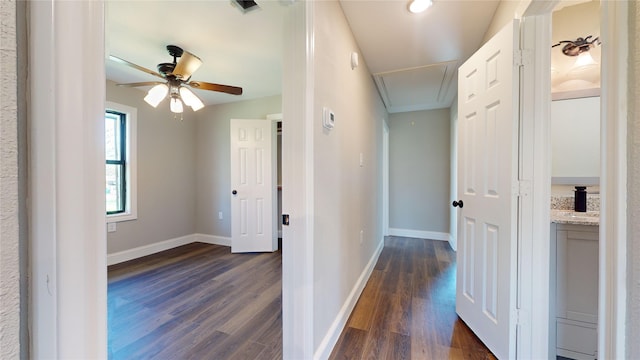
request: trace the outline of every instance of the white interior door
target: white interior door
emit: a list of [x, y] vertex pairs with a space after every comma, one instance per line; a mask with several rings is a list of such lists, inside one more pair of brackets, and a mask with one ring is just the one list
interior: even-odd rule
[[276, 178], [277, 174], [276, 145], [276, 123], [269, 120], [232, 119], [230, 124], [231, 168], [231, 194], [232, 252], [265, 252], [277, 250], [277, 225]]
[[497, 34], [459, 68], [459, 87], [458, 194], [463, 205], [459, 208], [458, 237], [456, 309], [459, 316], [499, 359], [515, 359], [515, 321], [517, 278], [517, 215], [518, 129], [519, 70], [514, 60], [514, 54], [518, 47], [519, 22], [515, 20]]

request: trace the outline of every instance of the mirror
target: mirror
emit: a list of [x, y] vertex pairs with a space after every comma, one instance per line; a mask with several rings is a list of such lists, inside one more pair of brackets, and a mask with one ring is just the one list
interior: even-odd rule
[[552, 101], [551, 106], [552, 177], [552, 184], [568, 184], [597, 185], [599, 181], [600, 167], [600, 97], [589, 97], [572, 99]]

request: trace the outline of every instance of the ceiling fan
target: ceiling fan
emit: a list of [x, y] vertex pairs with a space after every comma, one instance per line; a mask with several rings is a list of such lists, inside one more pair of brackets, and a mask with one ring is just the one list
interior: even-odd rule
[[175, 45], [166, 45], [167, 50], [173, 58], [173, 62], [169, 63], [161, 63], [157, 65], [158, 72], [153, 71], [110, 54], [110, 59], [117, 62], [160, 78], [166, 81], [158, 81], [117, 84], [119, 86], [137, 87], [154, 85], [148, 92], [144, 99], [149, 104], [156, 108], [168, 95], [170, 99], [170, 108], [173, 113], [183, 113], [183, 103], [191, 107], [195, 112], [205, 106], [202, 102], [188, 87], [196, 89], [207, 90], [226, 93], [234, 95], [241, 95], [243, 91], [241, 87], [217, 84], [200, 81], [191, 81], [191, 76], [202, 64], [202, 60], [195, 55]]

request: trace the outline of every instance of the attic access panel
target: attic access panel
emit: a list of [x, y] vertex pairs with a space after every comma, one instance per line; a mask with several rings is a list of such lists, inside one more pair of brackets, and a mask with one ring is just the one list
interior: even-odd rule
[[374, 79], [388, 111], [392, 113], [397, 112], [422, 110], [448, 107], [452, 98], [450, 93], [451, 83], [455, 78], [454, 74], [457, 68], [457, 60], [448, 62], [400, 70], [374, 74]]

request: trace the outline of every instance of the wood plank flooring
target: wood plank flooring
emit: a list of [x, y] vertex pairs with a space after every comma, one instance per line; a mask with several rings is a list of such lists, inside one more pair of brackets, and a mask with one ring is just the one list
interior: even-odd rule
[[[282, 359], [281, 275], [281, 253], [251, 254], [231, 254], [228, 247], [196, 243], [109, 267], [108, 308], [109, 359]], [[331, 359], [494, 359], [494, 357], [455, 314], [455, 256], [446, 242], [394, 237], [389, 237], [372, 274], [331, 355]]]
[[369, 280], [329, 359], [496, 359], [490, 352], [458, 317], [455, 312], [455, 254], [450, 248], [448, 242], [396, 237], [387, 237], [383, 250]]
[[108, 272], [108, 343], [109, 359], [282, 359], [281, 276], [281, 253], [245, 254], [231, 254], [228, 247], [195, 243], [109, 267]]

